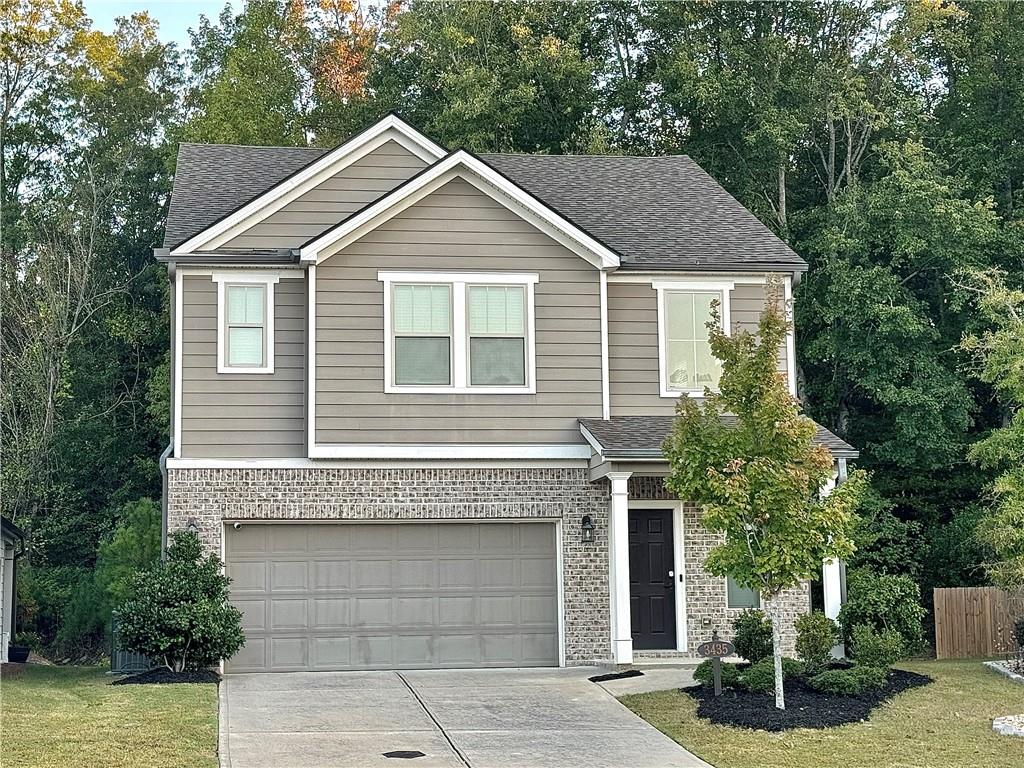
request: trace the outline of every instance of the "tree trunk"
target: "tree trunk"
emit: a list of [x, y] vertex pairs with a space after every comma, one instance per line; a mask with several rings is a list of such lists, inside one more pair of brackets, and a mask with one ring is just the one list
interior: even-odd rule
[[778, 602], [774, 596], [765, 602], [765, 609], [772, 625], [772, 632], [775, 688], [775, 701], [777, 709], [785, 709], [784, 688], [784, 682], [782, 664], [781, 610]]
[[786, 163], [784, 159], [779, 161], [777, 169], [777, 214], [781, 229], [784, 239], [788, 239], [787, 200], [786, 199]]

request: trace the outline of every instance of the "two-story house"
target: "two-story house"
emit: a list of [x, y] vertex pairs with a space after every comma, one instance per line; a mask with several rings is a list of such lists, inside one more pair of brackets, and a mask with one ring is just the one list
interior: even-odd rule
[[[716, 541], [699, 523], [700, 510], [665, 493], [661, 450], [678, 397], [698, 397], [720, 375], [705, 330], [712, 300], [720, 300], [725, 328], [754, 328], [764, 303], [766, 274], [779, 275], [787, 296], [807, 265], [688, 157], [478, 155], [439, 146], [394, 115], [332, 150], [185, 144], [180, 148], [161, 261], [167, 262], [172, 286], [173, 434], [165, 464], [166, 531], [192, 527], [227, 563], [233, 603], [243, 611], [246, 647], [227, 663], [227, 671], [554, 665], [632, 661], [644, 655], [686, 655], [759, 597], [702, 570], [703, 558]], [[822, 428], [817, 437], [833, 451], [840, 476], [852, 448]], [[838, 606], [838, 565], [825, 566], [825, 605]], [[795, 378], [792, 335], [778, 357], [791, 385]], [[786, 596], [791, 616], [808, 609], [808, 590]]]

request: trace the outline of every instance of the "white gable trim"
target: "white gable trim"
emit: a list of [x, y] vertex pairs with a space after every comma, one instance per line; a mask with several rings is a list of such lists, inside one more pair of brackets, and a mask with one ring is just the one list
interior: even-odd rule
[[228, 216], [195, 235], [171, 251], [171, 256], [188, 254], [198, 250], [212, 250], [224, 244], [384, 144], [393, 140], [428, 164], [434, 163], [446, 154], [445, 150], [394, 115], [389, 115], [373, 126], [325, 155]]
[[534, 225], [543, 232], [599, 269], [610, 270], [620, 266], [617, 254], [568, 220], [507, 179], [478, 158], [462, 149], [438, 162], [390, 194], [304, 245], [300, 250], [302, 261], [319, 263], [455, 178], [461, 178]]

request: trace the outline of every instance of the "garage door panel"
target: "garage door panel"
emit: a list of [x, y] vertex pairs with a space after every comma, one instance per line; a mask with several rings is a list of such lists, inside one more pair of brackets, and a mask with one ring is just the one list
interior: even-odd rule
[[242, 610], [247, 646], [227, 664], [230, 672], [497, 666], [544, 666], [558, 664], [555, 532], [553, 523], [510, 523], [262, 524], [246, 523], [239, 529], [226, 529], [226, 555], [233, 603]]

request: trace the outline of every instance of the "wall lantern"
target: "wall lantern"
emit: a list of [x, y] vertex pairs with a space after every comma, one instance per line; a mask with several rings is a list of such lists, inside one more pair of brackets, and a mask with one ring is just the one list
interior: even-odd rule
[[592, 543], [594, 540], [594, 535], [595, 527], [590, 515], [584, 515], [582, 519], [581, 529], [582, 531], [582, 541], [585, 543]]
[[189, 518], [186, 526], [187, 530], [193, 533], [198, 534], [199, 530], [198, 524], [195, 518]]

